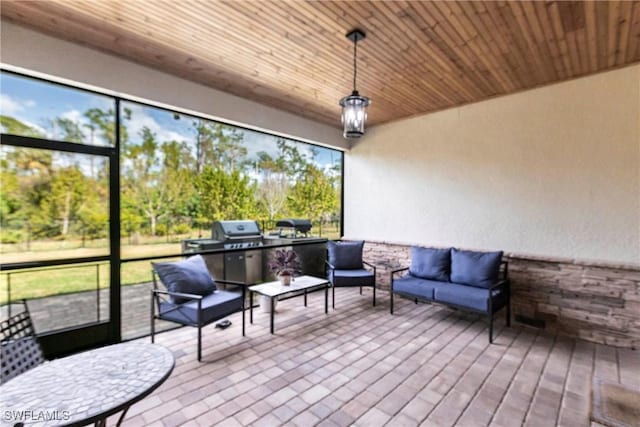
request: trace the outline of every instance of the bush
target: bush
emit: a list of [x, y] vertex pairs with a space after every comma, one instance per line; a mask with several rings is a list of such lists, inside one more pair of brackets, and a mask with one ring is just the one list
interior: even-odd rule
[[156, 236], [166, 236], [167, 234], [167, 225], [163, 223], [158, 223], [160, 224], [156, 224]]
[[9, 230], [5, 228], [0, 233], [0, 242], [3, 244], [13, 244], [21, 242], [23, 239], [23, 235], [21, 230]]
[[178, 223], [180, 224], [176, 224], [173, 228], [173, 233], [176, 234], [189, 234], [192, 230], [192, 229], [188, 224], [182, 223]]

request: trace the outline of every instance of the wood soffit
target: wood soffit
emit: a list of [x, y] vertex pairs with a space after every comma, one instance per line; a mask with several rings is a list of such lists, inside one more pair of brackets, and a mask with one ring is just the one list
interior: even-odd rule
[[184, 1], [2, 1], [2, 18], [48, 34], [106, 52], [224, 91], [334, 126], [340, 127], [338, 100], [352, 91], [353, 45], [344, 35], [355, 26], [364, 29], [368, 38], [358, 44], [358, 91], [373, 100], [369, 113], [369, 124], [373, 125], [461, 105], [627, 65], [640, 61], [640, 1], [545, 1], [458, 1], [454, 2], [398, 1]]

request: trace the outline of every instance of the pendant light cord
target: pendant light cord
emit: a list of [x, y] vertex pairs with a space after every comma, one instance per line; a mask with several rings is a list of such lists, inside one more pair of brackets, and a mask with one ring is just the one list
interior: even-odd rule
[[353, 62], [354, 66], [354, 70], [353, 87], [354, 92], [357, 91], [356, 88], [357, 65], [357, 60], [356, 62], [357, 54], [357, 43], [358, 39], [356, 35], [354, 42], [354, 60]]

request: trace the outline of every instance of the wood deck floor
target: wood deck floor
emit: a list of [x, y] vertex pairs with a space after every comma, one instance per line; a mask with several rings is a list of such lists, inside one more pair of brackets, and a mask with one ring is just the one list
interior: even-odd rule
[[276, 316], [276, 335], [269, 335], [269, 316], [255, 312], [254, 325], [247, 324], [247, 337], [241, 337], [239, 313], [230, 317], [234, 325], [223, 331], [211, 325], [203, 330], [203, 363], [196, 361], [196, 329], [183, 328], [158, 335], [156, 342], [171, 348], [176, 358], [176, 367], [170, 378], [154, 393], [132, 407], [124, 422], [124, 426], [276, 426], [280, 425], [303, 426], [419, 426], [518, 426], [589, 426], [591, 384], [594, 376], [640, 387], [640, 352], [604, 346], [557, 336], [520, 326], [504, 327], [503, 316], [498, 315], [495, 345], [488, 345], [486, 320], [442, 307], [399, 299], [393, 317], [388, 312], [388, 296], [380, 291], [377, 308], [372, 307], [370, 290], [365, 289], [362, 296], [354, 289], [338, 289], [336, 293], [337, 306], [325, 316], [323, 292], [312, 294], [307, 309], [297, 297], [279, 303]]

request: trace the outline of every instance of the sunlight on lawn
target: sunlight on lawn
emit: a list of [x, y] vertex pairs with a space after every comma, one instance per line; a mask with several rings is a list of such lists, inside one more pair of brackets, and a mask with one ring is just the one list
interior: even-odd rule
[[[96, 289], [99, 274], [99, 288], [105, 288], [109, 286], [109, 262], [102, 262], [70, 267], [53, 267], [34, 270], [21, 270], [9, 272], [1, 272], [0, 277], [0, 303], [7, 303], [8, 275], [11, 274], [11, 299], [15, 300], [24, 298], [28, 299], [54, 295], [70, 293]], [[52, 251], [3, 254], [3, 263], [20, 262], [26, 260], [41, 260], [92, 256], [105, 254], [103, 249], [76, 248], [72, 249]], [[166, 255], [180, 253], [180, 243], [163, 244], [133, 245], [122, 247], [123, 257], [129, 258]], [[121, 273], [122, 286], [150, 281], [150, 261], [123, 263]]]

